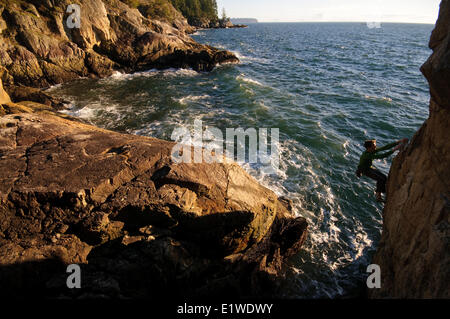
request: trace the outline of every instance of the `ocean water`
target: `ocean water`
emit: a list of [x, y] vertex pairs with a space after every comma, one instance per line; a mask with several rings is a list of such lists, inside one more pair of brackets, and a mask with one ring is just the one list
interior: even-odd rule
[[[427, 117], [429, 96], [427, 82], [418, 70], [431, 53], [427, 45], [433, 25], [383, 24], [381, 28], [371, 28], [361, 23], [259, 23], [244, 29], [199, 30], [193, 37], [198, 41], [235, 52], [241, 60], [240, 64], [222, 65], [210, 73], [200, 73], [190, 70], [154, 70], [128, 75], [117, 73], [104, 80], [83, 79], [51, 88], [51, 93], [71, 101], [71, 108], [66, 112], [85, 119], [100, 127], [169, 140], [174, 129], [181, 126], [192, 127], [195, 119], [202, 119], [204, 126], [214, 126], [225, 132], [225, 128], [280, 128], [280, 168], [277, 174], [265, 174], [254, 165], [242, 165], [251, 175], [278, 194], [293, 199], [295, 213], [309, 221], [309, 236], [301, 253], [292, 259], [292, 275], [293, 287], [284, 291], [287, 298], [331, 298], [351, 296], [365, 282], [367, 269], [380, 238], [382, 226], [382, 205], [374, 200], [375, 182], [365, 178], [357, 179], [354, 172], [363, 149], [362, 142], [375, 137], [380, 145], [405, 137], [410, 138]], [[377, 167], [388, 174], [391, 159], [376, 162]]]

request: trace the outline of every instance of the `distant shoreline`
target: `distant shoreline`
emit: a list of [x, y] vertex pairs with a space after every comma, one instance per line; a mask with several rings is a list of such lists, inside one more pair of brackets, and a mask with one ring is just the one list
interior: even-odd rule
[[[319, 23], [323, 24], [330, 23], [338, 24], [336, 23], [343, 24], [364, 24], [369, 23], [374, 21], [359, 21], [361, 22], [355, 21], [284, 21], [286, 22], [280, 21], [260, 21], [257, 23], [253, 23], [256, 24], [286, 24], [315, 23]], [[379, 22], [382, 24], [401, 24], [422, 25], [430, 25], [434, 26], [435, 24], [436, 23], [432, 23], [410, 22]]]

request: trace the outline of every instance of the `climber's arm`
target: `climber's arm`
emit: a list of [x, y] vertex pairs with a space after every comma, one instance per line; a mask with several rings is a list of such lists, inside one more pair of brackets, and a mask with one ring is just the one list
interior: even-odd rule
[[398, 142], [391, 143], [382, 147], [376, 149], [375, 152], [376, 153], [388, 150], [396, 146], [402, 142], [400, 141], [396, 141]]
[[403, 145], [404, 144], [398, 144], [394, 149], [388, 152], [384, 153], [373, 153], [372, 158], [375, 159], [380, 159], [385, 158], [389, 156], [395, 152], [396, 151], [400, 149]]

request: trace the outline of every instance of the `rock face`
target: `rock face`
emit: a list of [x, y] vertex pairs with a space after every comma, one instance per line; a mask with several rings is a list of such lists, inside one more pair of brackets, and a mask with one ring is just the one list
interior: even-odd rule
[[4, 104], [12, 102], [9, 96], [4, 90], [3, 88], [1, 78], [0, 80], [0, 104]]
[[188, 23], [188, 20], [184, 17], [182, 13], [175, 8], [169, 0], [122, 0], [122, 2], [129, 3], [134, 3], [134, 4], [144, 17], [153, 20], [157, 20], [169, 24], [175, 28], [183, 32], [190, 34], [195, 32], [196, 28]]
[[44, 1], [0, 0], [0, 67], [5, 71], [1, 77], [6, 90], [14, 101], [27, 99], [20, 95], [21, 86], [41, 88], [83, 77], [102, 77], [111, 75], [116, 69], [127, 72], [156, 68], [192, 68], [198, 71], [210, 71], [216, 64], [239, 61], [232, 53], [196, 43], [185, 33], [183, 28], [178, 29], [164, 22], [149, 19], [143, 16], [139, 10], [131, 8], [119, 0], [78, 0], [81, 11], [80, 28], [71, 28], [67, 21], [73, 21], [71, 16], [75, 11], [67, 13], [67, 7], [74, 2], [69, 0], [55, 1]]
[[450, 121], [450, 1], [442, 0], [439, 18], [431, 37], [430, 44], [433, 54], [423, 66], [421, 70], [429, 81], [431, 96], [429, 117], [413, 138], [408, 148], [399, 154], [393, 162], [387, 187], [387, 202], [384, 209], [384, 221], [382, 237], [373, 263], [380, 265], [382, 274], [382, 288], [369, 291], [371, 298], [450, 298], [450, 145], [448, 141]]
[[[10, 104], [2, 106], [9, 113], [0, 118], [0, 237], [0, 277], [1, 295], [85, 298], [98, 297], [130, 297], [169, 298], [204, 296], [275, 296], [283, 284], [283, 267], [285, 259], [298, 252], [306, 236], [307, 223], [303, 218], [294, 218], [289, 210], [289, 202], [279, 198], [271, 191], [261, 186], [236, 164], [173, 164], [170, 156], [173, 143], [150, 138], [115, 133], [50, 114], [46, 107], [33, 103]], [[75, 263], [82, 266], [82, 289], [69, 290], [66, 286], [66, 266]]]

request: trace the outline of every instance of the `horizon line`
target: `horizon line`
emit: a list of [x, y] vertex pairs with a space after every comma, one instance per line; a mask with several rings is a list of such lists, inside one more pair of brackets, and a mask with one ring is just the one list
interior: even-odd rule
[[[235, 17], [229, 19], [256, 19], [258, 24], [259, 23], [363, 23], [363, 24], [375, 22], [383, 24], [419, 24], [434, 25], [437, 23], [435, 22], [415, 22], [407, 21], [409, 22], [401, 21], [346, 21], [338, 20], [320, 21], [314, 20], [292, 21], [262, 21], [256, 18], [233, 18]], [[248, 23], [251, 24], [257, 24], [255, 23]]]

